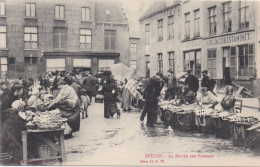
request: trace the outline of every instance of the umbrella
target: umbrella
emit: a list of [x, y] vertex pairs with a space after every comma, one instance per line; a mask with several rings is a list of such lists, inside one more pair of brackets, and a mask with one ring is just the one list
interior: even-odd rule
[[124, 82], [124, 78], [125, 79], [129, 80], [131, 77], [131, 76], [134, 72], [134, 70], [121, 63], [117, 63], [119, 64], [115, 64], [110, 67], [111, 73], [113, 74], [115, 79], [120, 81]]

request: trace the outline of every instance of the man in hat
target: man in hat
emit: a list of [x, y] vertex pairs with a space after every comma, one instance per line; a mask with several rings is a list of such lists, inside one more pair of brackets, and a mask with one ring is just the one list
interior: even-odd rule
[[203, 70], [202, 72], [203, 78], [201, 83], [201, 87], [207, 87], [208, 91], [212, 92], [215, 96], [215, 93], [213, 91], [216, 84], [216, 82], [212, 77], [208, 76], [208, 72], [207, 70]]
[[156, 122], [157, 116], [157, 112], [158, 98], [160, 95], [161, 89], [161, 83], [160, 78], [161, 80], [162, 74], [159, 72], [157, 72], [155, 76], [146, 80], [145, 88], [143, 98], [144, 96], [145, 102], [144, 110], [142, 113], [140, 118], [141, 122], [143, 121], [146, 113], [147, 113], [147, 126], [154, 126], [154, 125]]
[[169, 70], [168, 71], [168, 83], [167, 81], [168, 90], [170, 94], [170, 100], [173, 99], [175, 99], [175, 92], [177, 84], [177, 82], [176, 78], [173, 73], [173, 71]]
[[188, 86], [189, 89], [196, 93], [198, 91], [199, 87], [199, 82], [197, 77], [193, 75], [192, 74], [192, 70], [190, 69], [188, 70], [187, 71], [188, 77], [186, 78], [184, 84]]

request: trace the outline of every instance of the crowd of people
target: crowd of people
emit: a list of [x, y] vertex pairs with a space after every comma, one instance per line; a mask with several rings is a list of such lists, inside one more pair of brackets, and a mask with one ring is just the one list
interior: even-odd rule
[[[21, 143], [21, 131], [25, 130], [24, 121], [19, 118], [19, 112], [24, 111], [27, 106], [33, 108], [38, 111], [42, 111], [58, 109], [63, 117], [67, 119], [67, 123], [72, 130], [67, 134], [65, 134], [65, 138], [71, 138], [73, 132], [79, 131], [80, 127], [80, 119], [84, 119], [88, 117], [88, 109], [93, 97], [102, 97], [104, 104], [104, 118], [112, 118], [116, 114], [119, 119], [121, 114], [117, 102], [121, 102], [121, 111], [132, 111], [131, 105], [133, 101], [137, 102], [139, 101], [143, 104], [140, 108], [141, 112], [140, 120], [142, 124], [147, 114], [147, 126], [153, 126], [157, 123], [158, 109], [158, 100], [172, 100], [176, 105], [197, 103], [200, 106], [206, 106], [209, 108], [213, 108], [218, 104], [216, 90], [215, 92], [216, 81], [208, 75], [208, 70], [202, 71], [203, 78], [200, 85], [197, 77], [192, 74], [192, 70], [188, 70], [183, 81], [182, 77], [178, 78], [174, 75], [173, 71], [169, 70], [167, 77], [158, 72], [153, 77], [145, 79], [141, 81], [131, 78], [129, 82], [126, 78], [124, 82], [116, 81], [110, 72], [103, 72], [99, 71], [95, 76], [87, 72], [54, 72], [46, 74], [44, 77], [40, 76], [35, 82], [32, 78], [26, 79], [20, 78], [15, 80], [5, 79], [0, 82], [0, 94], [1, 98], [0, 105], [1, 110], [0, 114], [1, 118], [1, 137], [6, 131], [9, 135], [12, 131], [14, 135], [15, 143]], [[226, 94], [221, 102], [222, 108], [229, 112], [234, 112], [235, 98], [233, 94], [233, 89], [230, 85], [226, 87]], [[21, 149], [21, 145], [17, 144], [17, 149]], [[201, 88], [201, 93], [197, 94], [200, 86]]]
[[[186, 74], [179, 78], [175, 77], [172, 71], [168, 70], [168, 77], [163, 76], [160, 72], [157, 72], [155, 76], [147, 79], [143, 82], [143, 96], [144, 106], [140, 118], [142, 125], [146, 114], [147, 114], [147, 126], [153, 126], [157, 123], [158, 109], [158, 100], [171, 100], [177, 105], [185, 104], [187, 105], [196, 103], [200, 108], [209, 109], [214, 109], [218, 103], [216, 90], [216, 82], [209, 74], [207, 70], [202, 70], [202, 75], [203, 77], [200, 84], [198, 78], [192, 74], [192, 70], [187, 70]], [[225, 95], [220, 103], [221, 111], [235, 112], [234, 106], [235, 106], [236, 99], [233, 93], [233, 88], [231, 85], [227, 85], [225, 89]], [[183, 82], [181, 81], [184, 76]]]

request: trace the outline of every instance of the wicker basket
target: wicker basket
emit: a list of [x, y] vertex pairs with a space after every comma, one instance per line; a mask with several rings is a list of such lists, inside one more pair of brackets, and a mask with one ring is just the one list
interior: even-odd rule
[[54, 150], [49, 146], [41, 142], [37, 142], [36, 145], [36, 150], [39, 158], [44, 158], [58, 156], [58, 152]]

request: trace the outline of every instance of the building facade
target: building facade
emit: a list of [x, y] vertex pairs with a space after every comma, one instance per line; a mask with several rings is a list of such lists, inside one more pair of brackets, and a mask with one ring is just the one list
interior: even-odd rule
[[[167, 58], [164, 54], [163, 50], [168, 46], [174, 47], [174, 61], [175, 74], [189, 69], [193, 69], [193, 74], [201, 79], [201, 71], [207, 69], [212, 77], [216, 79], [219, 85], [225, 85], [231, 78], [232, 82], [245, 87], [252, 91], [252, 94], [256, 95], [260, 94], [259, 90], [260, 86], [259, 82], [260, 74], [259, 41], [260, 27], [258, 21], [260, 12], [258, 12], [260, 2], [254, 1], [197, 1], [185, 0], [181, 2], [173, 1], [179, 4], [176, 8], [180, 11], [179, 15], [175, 15], [175, 19], [181, 21], [175, 21], [173, 26], [178, 27], [182, 30], [177, 33], [180, 37], [175, 40], [162, 40], [164, 43], [162, 47], [159, 42], [153, 40], [149, 45], [145, 44], [146, 30], [145, 25], [150, 24], [150, 29], [155, 30], [148, 33], [155, 38], [159, 33], [167, 34], [168, 29], [163, 29], [163, 32], [160, 32], [159, 25], [159, 16], [164, 17], [168, 17], [167, 13], [160, 12], [169, 9], [165, 6], [160, 9], [153, 9], [152, 16], [146, 13], [140, 18], [141, 34], [145, 34], [141, 37], [140, 56], [140, 60], [147, 55], [152, 56], [150, 60], [151, 68], [151, 74], [154, 75], [156, 71], [164, 72], [171, 68], [164, 64], [170, 64], [166, 62]], [[163, 0], [159, 4], [165, 4], [168, 2]], [[143, 70], [142, 76], [146, 76], [145, 70]], [[143, 67], [147, 63], [142, 61]], [[162, 52], [162, 56], [160, 56], [159, 52]], [[161, 6], [157, 4], [156, 6]]]
[[181, 24], [179, 24], [181, 21], [181, 6], [180, 2], [168, 3], [165, 1], [156, 1], [145, 13], [140, 19], [140, 27], [141, 31], [140, 50], [139, 63], [140, 61], [139, 69], [141, 77], [149, 77], [153, 75], [158, 71], [159, 71], [165, 74], [170, 69], [174, 71], [179, 72], [181, 67], [180, 59], [176, 57], [181, 57], [181, 50], [179, 49], [181, 45]]
[[89, 71], [94, 74], [99, 70], [109, 70], [109, 65], [119, 62], [129, 65], [128, 55], [129, 53], [129, 28], [120, 4], [113, 0], [106, 1], [80, 0], [76, 2], [64, 0], [0, 0], [0, 37], [1, 75], [13, 78], [24, 76], [35, 78], [43, 73], [57, 70], [62, 71]]

